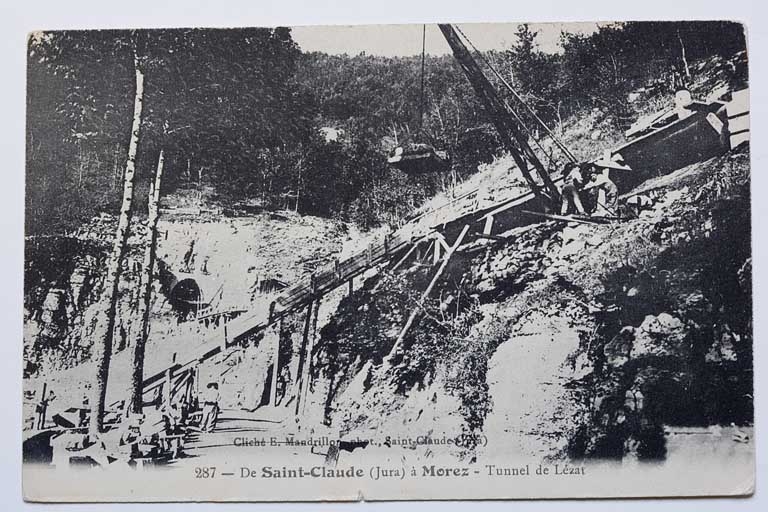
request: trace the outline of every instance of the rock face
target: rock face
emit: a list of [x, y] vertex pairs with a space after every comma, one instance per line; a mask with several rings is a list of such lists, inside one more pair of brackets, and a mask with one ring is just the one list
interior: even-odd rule
[[655, 316], [649, 314], [636, 330], [632, 346], [631, 357], [638, 358], [652, 356], [658, 357], [673, 356], [679, 356], [686, 353], [684, 342], [687, 333], [683, 322], [667, 313], [661, 313]]
[[483, 432], [490, 440], [486, 451], [497, 454], [502, 451], [511, 460], [529, 458], [539, 459], [565, 449], [568, 439], [566, 433], [573, 414], [578, 405], [573, 393], [564, 386], [578, 373], [579, 369], [575, 364], [570, 364], [569, 357], [578, 350], [580, 343], [580, 332], [570, 323], [568, 318], [553, 311], [546, 314], [537, 311], [518, 323], [515, 332], [495, 350], [489, 362], [488, 376], [489, 392], [493, 400], [493, 406], [485, 420]]
[[[466, 457], [475, 457], [484, 450], [502, 449], [542, 457], [662, 459], [666, 454], [664, 426], [751, 422], [751, 301], [748, 216], [748, 155], [715, 158], [669, 177], [660, 178], [644, 216], [613, 225], [573, 225], [545, 222], [503, 233], [503, 240], [473, 242], [435, 287], [434, 299], [423, 304], [424, 315], [412, 328], [391, 366], [382, 365], [375, 347], [389, 348], [414, 300], [401, 292], [406, 289], [423, 289], [423, 284], [390, 278], [373, 281], [344, 301], [322, 336], [317, 381], [326, 383], [327, 425], [345, 431], [388, 428], [415, 421], [406, 408], [410, 399], [428, 389], [435, 399], [423, 402], [419, 417], [446, 417], [445, 404], [454, 404], [453, 428], [495, 439], [495, 447], [467, 446]], [[717, 222], [707, 222], [723, 196], [729, 197], [729, 216], [717, 215]]]
[[[192, 279], [203, 291], [202, 303], [213, 311], [245, 309], [267, 305], [279, 287], [263, 284], [292, 282], [305, 273], [328, 261], [341, 250], [345, 229], [340, 223], [317, 218], [287, 214], [283, 216], [264, 214], [251, 217], [226, 218], [217, 216], [188, 217], [168, 214], [161, 219], [151, 312], [152, 335], [163, 341], [168, 333], [192, 316], [173, 300], [166, 300], [171, 294], [171, 283]], [[28, 376], [37, 373], [41, 364], [54, 369], [74, 366], [89, 359], [91, 340], [89, 336], [95, 326], [96, 303], [100, 298], [105, 263], [110, 252], [117, 222], [114, 216], [103, 214], [67, 236], [31, 238], [26, 240], [25, 269], [25, 359], [29, 364], [25, 371]], [[119, 297], [113, 347], [118, 352], [132, 346], [138, 333], [138, 302], [147, 226], [140, 217], [132, 221], [128, 250], [119, 287]]]
[[[25, 249], [25, 360], [28, 364], [25, 373], [36, 373], [39, 364], [45, 364], [49, 369], [66, 368], [86, 360], [90, 352], [90, 334], [95, 326], [96, 304], [100, 297], [104, 278], [103, 270], [112, 247], [116, 219], [105, 213], [69, 236], [27, 239]], [[118, 313], [114, 338], [114, 350], [121, 350], [131, 343], [134, 333], [130, 327], [137, 319], [138, 292], [143, 258], [142, 242], [147, 227], [137, 221], [130, 239], [119, 290]]]

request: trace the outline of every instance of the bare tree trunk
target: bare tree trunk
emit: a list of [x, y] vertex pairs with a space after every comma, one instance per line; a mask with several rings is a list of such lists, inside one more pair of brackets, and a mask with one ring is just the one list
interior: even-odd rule
[[150, 188], [148, 208], [148, 222], [147, 245], [145, 249], [141, 283], [142, 283], [141, 295], [139, 304], [141, 325], [134, 349], [130, 395], [130, 402], [133, 412], [142, 413], [142, 390], [145, 349], [149, 334], [149, 322], [152, 291], [152, 285], [158, 236], [157, 226], [159, 217], [159, 203], [161, 182], [164, 164], [164, 154], [161, 150], [158, 160], [154, 181]]
[[112, 179], [110, 185], [110, 191], [114, 190], [117, 184], [118, 180], [118, 170], [119, 168], [118, 161], [120, 150], [120, 146], [121, 145], [117, 144], [112, 156], [113, 164], [113, 172]]
[[689, 79], [691, 78], [690, 68], [687, 60], [686, 53], [686, 49], [682, 38], [679, 29], [677, 31], [677, 37], [679, 41], [681, 48], [681, 55], [684, 69], [686, 77]]
[[99, 312], [98, 323], [94, 336], [93, 359], [96, 365], [96, 377], [92, 391], [89, 433], [92, 438], [96, 437], [102, 430], [109, 370], [112, 348], [118, 297], [118, 289], [123, 260], [126, 250], [132, 211], [132, 205], [134, 185], [135, 164], [143, 103], [143, 94], [144, 76], [136, 56], [135, 61], [136, 85], [134, 111], [128, 154], [125, 168], [123, 198], [113, 250], [108, 262], [107, 273], [100, 305], [103, 309]]
[[439, 105], [440, 104], [436, 104], [435, 107], [435, 111], [437, 115], [439, 123], [441, 128], [441, 132], [445, 132], [445, 126], [444, 122]]
[[301, 185], [301, 173], [303, 164], [303, 160], [301, 157], [298, 162], [298, 173], [296, 190], [295, 207], [295, 212], [298, 212], [298, 208], [300, 199]]

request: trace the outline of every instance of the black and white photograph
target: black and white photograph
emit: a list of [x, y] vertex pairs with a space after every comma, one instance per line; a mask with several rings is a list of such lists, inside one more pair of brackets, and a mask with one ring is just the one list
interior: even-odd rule
[[746, 26], [736, 20], [410, 24], [223, 28], [40, 30], [27, 35], [23, 319], [23, 361], [22, 436], [24, 499], [31, 501], [303, 501], [744, 496], [754, 492], [755, 466], [749, 60]]

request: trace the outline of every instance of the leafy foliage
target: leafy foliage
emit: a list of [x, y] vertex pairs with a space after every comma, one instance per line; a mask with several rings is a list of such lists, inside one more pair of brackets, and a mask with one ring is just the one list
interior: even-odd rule
[[[368, 227], [383, 223], [397, 223], [447, 181], [440, 173], [413, 177], [386, 166], [386, 153], [398, 144], [423, 141], [448, 152], [453, 160], [452, 179], [464, 179], [500, 151], [500, 141], [489, 126], [466, 78], [451, 55], [426, 56], [424, 74], [425, 92], [421, 101], [421, 58], [301, 53], [288, 28], [207, 29], [72, 31], [37, 33], [30, 36], [28, 61], [27, 200], [27, 234], [69, 232], [96, 213], [117, 210], [133, 105], [134, 64], [138, 62], [145, 74], [145, 106], [138, 153], [138, 210], [142, 212], [148, 177], [161, 147], [166, 151], [166, 190], [213, 185], [222, 204], [245, 201], [270, 209], [291, 208], [303, 213], [335, 217]], [[667, 86], [696, 71], [686, 63], [715, 55], [729, 56], [746, 48], [742, 25], [729, 22], [637, 22], [605, 25], [591, 35], [562, 33], [562, 54], [545, 54], [536, 44], [537, 33], [524, 24], [517, 28], [510, 48], [483, 54], [535, 113], [549, 125], [562, 129], [586, 109], [599, 108], [622, 127], [636, 116], [626, 94], [657, 76]], [[504, 85], [486, 68], [486, 73], [535, 135], [540, 134], [532, 115], [512, 95], [506, 95]]]

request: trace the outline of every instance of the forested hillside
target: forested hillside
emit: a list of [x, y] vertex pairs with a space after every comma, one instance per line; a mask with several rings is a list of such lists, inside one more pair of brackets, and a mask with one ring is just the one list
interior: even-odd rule
[[[133, 103], [134, 67], [141, 67], [145, 76], [144, 106], [137, 163], [139, 212], [158, 153], [164, 148], [166, 161], [164, 195], [176, 189], [212, 186], [216, 193], [213, 200], [226, 207], [242, 202], [264, 209], [283, 209], [353, 221], [366, 228], [403, 218], [438, 189], [474, 173], [478, 164], [492, 159], [500, 147], [458, 65], [450, 55], [426, 56], [423, 76], [421, 56], [393, 58], [302, 53], [287, 28], [230, 30], [184, 29], [169, 31], [54, 32], [33, 34], [29, 40], [26, 233], [59, 233], [73, 230], [99, 212], [117, 211]], [[551, 127], [562, 130], [581, 113], [597, 108], [615, 128], [624, 128], [637, 116], [627, 94], [646, 84], [654, 95], [668, 92], [679, 82], [693, 80], [690, 61], [719, 54], [730, 54], [745, 45], [741, 25], [723, 22], [693, 23], [630, 23], [605, 25], [591, 35], [562, 34], [562, 53], [546, 54], [537, 49], [536, 34], [523, 24], [509, 39], [517, 42], [506, 51], [483, 54]], [[453, 165], [446, 175], [409, 176], [386, 165], [386, 153], [397, 144], [412, 141], [429, 143], [451, 154]], [[530, 114], [520, 108], [524, 122]]]

